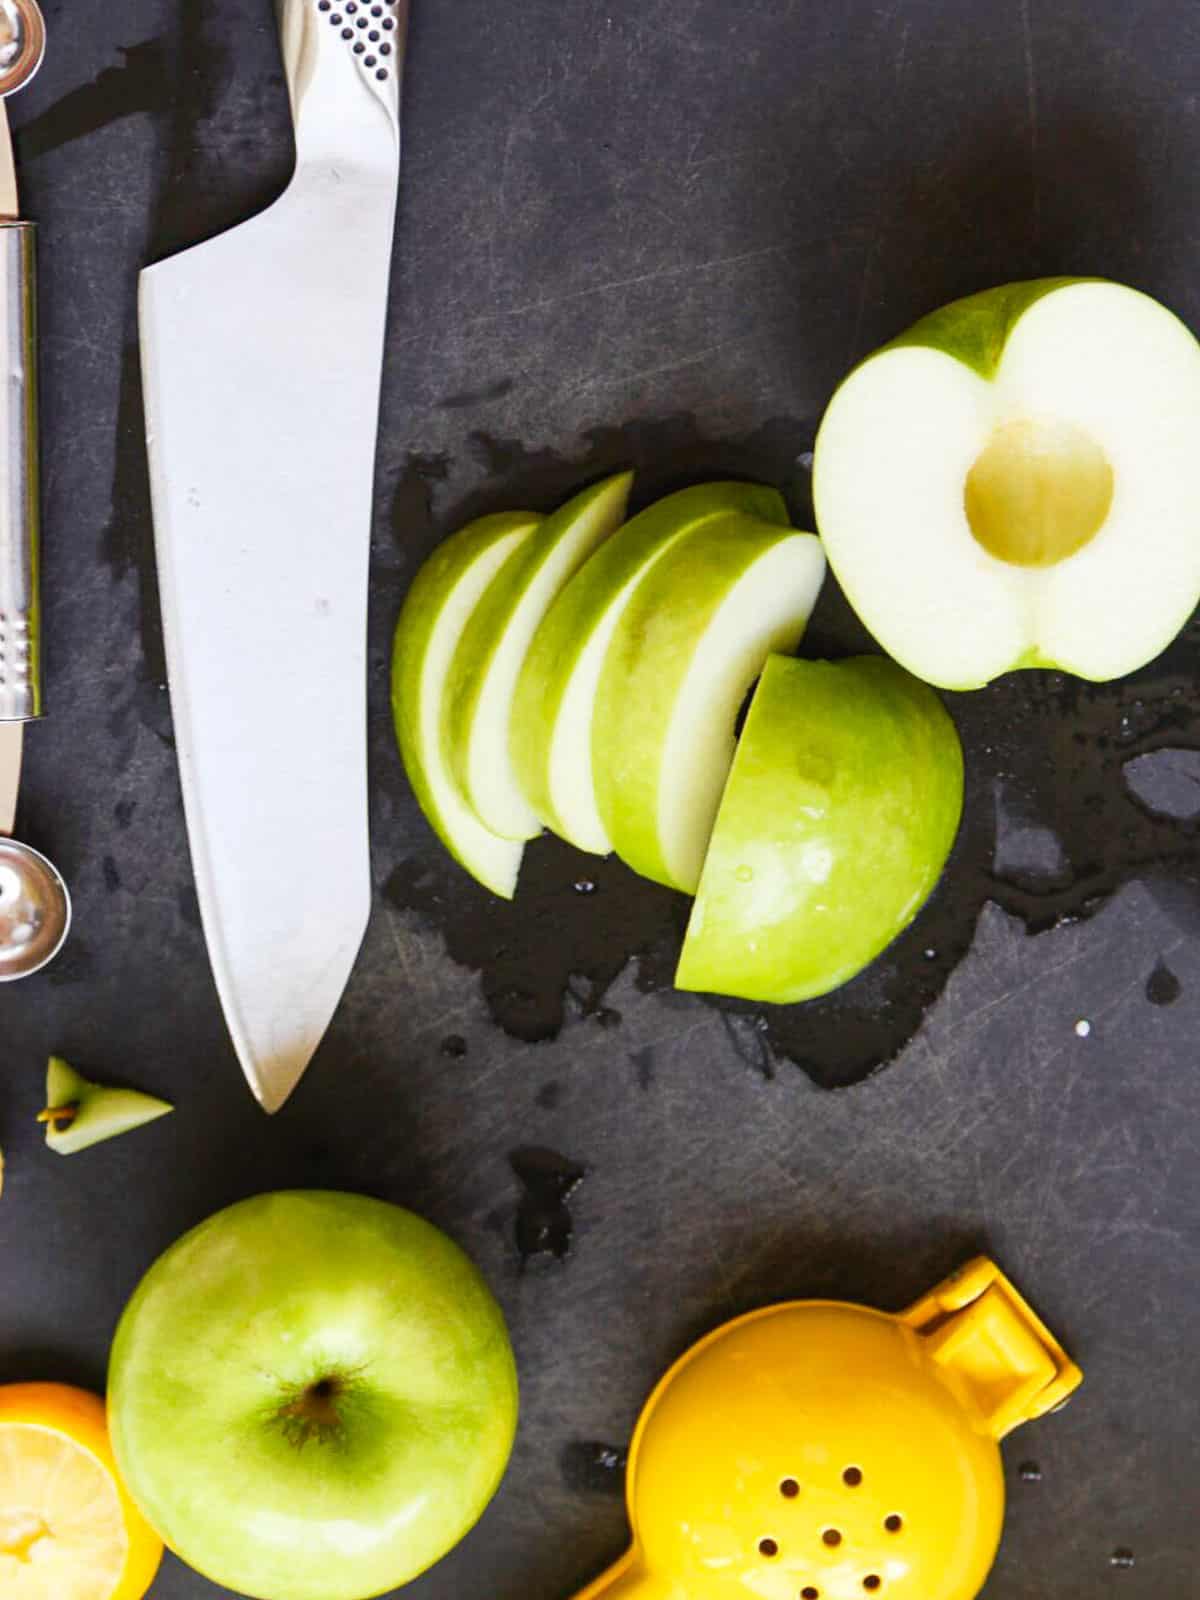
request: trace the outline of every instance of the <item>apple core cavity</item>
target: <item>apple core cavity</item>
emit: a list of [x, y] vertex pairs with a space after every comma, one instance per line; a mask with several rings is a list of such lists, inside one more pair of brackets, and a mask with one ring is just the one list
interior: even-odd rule
[[995, 559], [1020, 567], [1049, 568], [1067, 559], [1086, 546], [1102, 528], [1111, 509], [1114, 484], [1112, 468], [1103, 449], [1086, 430], [1071, 422], [1049, 419], [1024, 419], [1005, 422], [995, 429], [967, 475], [964, 493], [965, 512], [974, 539]]

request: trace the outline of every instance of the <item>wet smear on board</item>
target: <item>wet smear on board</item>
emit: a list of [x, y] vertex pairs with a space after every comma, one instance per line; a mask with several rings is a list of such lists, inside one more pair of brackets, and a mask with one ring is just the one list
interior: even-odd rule
[[523, 1269], [536, 1256], [549, 1255], [560, 1261], [566, 1259], [571, 1249], [574, 1225], [568, 1202], [586, 1175], [586, 1168], [552, 1150], [542, 1147], [524, 1147], [510, 1153], [510, 1165], [523, 1190], [516, 1218], [516, 1246]]
[[1161, 958], [1146, 981], [1145, 992], [1148, 1001], [1157, 1006], [1169, 1006], [1178, 999], [1182, 989], [1180, 981]]
[[620, 1496], [624, 1493], [628, 1453], [625, 1448], [601, 1442], [576, 1440], [568, 1443], [561, 1452], [560, 1463], [563, 1479], [568, 1489], [575, 1493]]
[[136, 114], [166, 114], [171, 108], [175, 91], [163, 40], [156, 38], [119, 50], [123, 62], [106, 67], [93, 80], [70, 91], [28, 121], [19, 121], [20, 100], [14, 133], [19, 162], [25, 163]]
[[[964, 743], [968, 777], [963, 827], [942, 883], [912, 926], [861, 976], [824, 1000], [773, 1009], [714, 997], [738, 1055], [755, 1071], [769, 1077], [777, 1060], [794, 1061], [822, 1087], [839, 1088], [862, 1080], [898, 1056], [970, 947], [979, 913], [990, 900], [1021, 921], [1031, 936], [1091, 916], [1126, 882], [1142, 878], [1173, 916], [1200, 918], [1200, 804], [1183, 805], [1196, 789], [1200, 729], [1194, 688], [1200, 663], [1200, 625], [1192, 622], [1166, 654], [1129, 680], [1099, 686], [1045, 671], [1014, 674], [984, 691], [944, 696]], [[554, 1038], [584, 992], [593, 1008], [631, 959], [640, 988], [669, 994], [691, 903], [685, 897], [639, 879], [618, 862], [583, 855], [547, 835], [528, 848], [515, 903], [501, 902], [476, 886], [426, 833], [420, 853], [397, 866], [386, 886], [388, 900], [439, 930], [454, 961], [480, 971], [487, 1004], [501, 1028], [527, 1042]], [[813, 526], [809, 470], [814, 425], [780, 418], [742, 439], [708, 439], [687, 415], [592, 432], [576, 460], [477, 434], [470, 445], [488, 475], [483, 487], [464, 501], [433, 506], [428, 462], [417, 456], [398, 489], [396, 527], [410, 573], [442, 536], [474, 516], [506, 506], [550, 510], [591, 478], [631, 466], [638, 469], [635, 509], [688, 483], [726, 476], [773, 482], [786, 492], [797, 527]], [[804, 655], [834, 658], [877, 650], [830, 577], [802, 648]], [[1053, 846], [1053, 869], [1000, 847], [1004, 811]]]

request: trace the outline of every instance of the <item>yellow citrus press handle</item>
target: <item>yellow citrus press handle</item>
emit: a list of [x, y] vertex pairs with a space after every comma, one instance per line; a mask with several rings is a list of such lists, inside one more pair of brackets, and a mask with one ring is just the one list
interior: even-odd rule
[[998, 1440], [1022, 1424], [1062, 1405], [1082, 1381], [1082, 1374], [1021, 1295], [991, 1260], [977, 1257], [902, 1314], [901, 1320], [921, 1335], [932, 1358], [944, 1368], [976, 1412], [983, 1427]]
[[635, 1546], [626, 1556], [578, 1594], [574, 1600], [632, 1600], [684, 1600], [684, 1592], [676, 1581], [649, 1573], [643, 1564]]

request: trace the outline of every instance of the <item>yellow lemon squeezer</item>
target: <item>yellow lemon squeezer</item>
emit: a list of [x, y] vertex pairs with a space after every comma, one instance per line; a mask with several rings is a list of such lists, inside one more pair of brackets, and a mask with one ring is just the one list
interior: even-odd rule
[[980, 1257], [898, 1316], [829, 1300], [786, 1303], [729, 1322], [691, 1349], [662, 1380], [642, 1412], [630, 1452], [627, 1492], [634, 1542], [626, 1556], [576, 1600], [893, 1600], [974, 1600], [1000, 1545], [1005, 1489], [998, 1441], [1016, 1427], [1062, 1405], [1083, 1376], [997, 1266]]

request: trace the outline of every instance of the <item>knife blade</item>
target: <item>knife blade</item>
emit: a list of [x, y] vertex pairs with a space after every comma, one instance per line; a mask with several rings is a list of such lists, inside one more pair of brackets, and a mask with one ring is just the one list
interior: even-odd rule
[[297, 1084], [337, 1009], [364, 934], [370, 909], [366, 716], [366, 627], [370, 531], [387, 297], [399, 173], [399, 85], [408, 12], [407, 0], [339, 7], [325, 0], [282, 0], [278, 18], [296, 136], [296, 172], [283, 198], [256, 219], [144, 272], [140, 292], [141, 343], [156, 545], [170, 689], [192, 861], [210, 960], [230, 1034], [249, 1083], [265, 1110], [277, 1111]]

